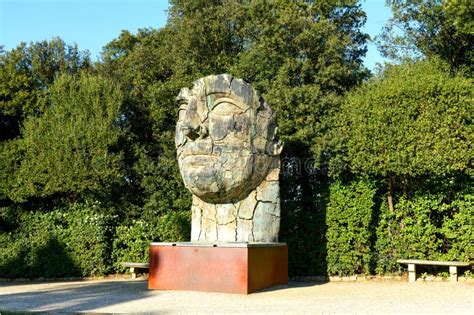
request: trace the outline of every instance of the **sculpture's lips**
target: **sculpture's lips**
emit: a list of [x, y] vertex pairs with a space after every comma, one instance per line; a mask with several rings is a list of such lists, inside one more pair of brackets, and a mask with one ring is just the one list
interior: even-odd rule
[[182, 155], [180, 158], [183, 160], [191, 158], [208, 158], [213, 159], [217, 157], [210, 154], [189, 154], [187, 155]]
[[218, 157], [209, 152], [188, 152], [184, 151], [179, 155], [179, 159], [184, 162], [184, 161], [195, 160], [199, 160], [203, 161], [208, 160], [214, 160]]
[[178, 152], [178, 159], [184, 159], [191, 156], [209, 156], [209, 157], [213, 156], [212, 151], [212, 143], [204, 142], [194, 142], [193, 144], [182, 147], [181, 148]]
[[180, 164], [181, 166], [185, 166], [185, 168], [189, 169], [187, 170], [193, 172], [192, 170], [202, 172], [203, 168], [209, 170], [214, 169], [214, 165], [216, 165], [217, 161], [217, 157], [211, 155], [205, 154], [203, 155], [188, 155], [181, 159]]

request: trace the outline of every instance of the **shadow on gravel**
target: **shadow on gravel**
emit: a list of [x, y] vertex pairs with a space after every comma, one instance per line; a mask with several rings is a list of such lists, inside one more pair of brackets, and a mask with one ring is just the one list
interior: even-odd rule
[[37, 290], [32, 289], [32, 292], [10, 293], [0, 295], [0, 314], [4, 312], [23, 312], [28, 311], [59, 312], [82, 312], [112, 305], [119, 304], [129, 301], [141, 299], [151, 295], [147, 288], [147, 281], [112, 281], [110, 282], [65, 284], [50, 290], [47, 289]]
[[322, 285], [329, 282], [327, 281], [322, 282], [314, 281], [295, 281], [291, 280], [285, 285], [278, 285], [263, 289], [257, 291], [251, 294], [256, 294], [260, 293], [276, 291], [289, 289], [293, 288], [297, 288], [310, 287], [321, 285]]
[[329, 283], [329, 281], [290, 281], [288, 284], [289, 287], [292, 288], [309, 287], [323, 285]]

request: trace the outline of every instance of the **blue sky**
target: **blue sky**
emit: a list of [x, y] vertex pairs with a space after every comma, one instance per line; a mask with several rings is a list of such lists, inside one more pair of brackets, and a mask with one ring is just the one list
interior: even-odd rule
[[[21, 42], [38, 41], [58, 36], [68, 43], [77, 43], [80, 49], [89, 50], [93, 58], [98, 57], [103, 46], [120, 34], [121, 30], [126, 29], [134, 33], [140, 28], [149, 27], [160, 28], [166, 23], [168, 0], [0, 0], [0, 45], [3, 45], [5, 50], [11, 50]], [[362, 4], [368, 18], [364, 30], [372, 36], [377, 35], [390, 15], [390, 10], [384, 6], [386, 0], [363, 0]], [[382, 58], [373, 44], [369, 44], [367, 56], [364, 62], [369, 69], [373, 69], [376, 62], [383, 62]]]

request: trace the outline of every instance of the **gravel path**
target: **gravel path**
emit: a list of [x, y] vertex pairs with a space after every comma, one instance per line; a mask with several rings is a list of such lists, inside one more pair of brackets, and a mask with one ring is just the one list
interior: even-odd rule
[[289, 285], [248, 295], [169, 291], [148, 291], [146, 280], [97, 280], [92, 281], [37, 283], [0, 282], [0, 314], [4, 311], [85, 312], [102, 313], [190, 313], [194, 314], [205, 313], [300, 314], [339, 313], [427, 313], [474, 314], [474, 285], [466, 283], [435, 282], [410, 284], [405, 282], [388, 281], [312, 283], [294, 282]]

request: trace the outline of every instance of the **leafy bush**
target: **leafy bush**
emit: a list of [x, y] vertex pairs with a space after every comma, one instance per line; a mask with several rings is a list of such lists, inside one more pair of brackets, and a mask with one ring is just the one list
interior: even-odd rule
[[58, 241], [59, 237], [55, 225], [61, 221], [62, 215], [58, 213], [38, 214], [33, 214], [22, 215], [19, 231], [4, 233], [0, 236], [0, 245], [2, 249], [0, 252], [0, 277], [58, 277], [78, 275], [78, 270], [74, 264], [69, 254], [65, 250], [65, 243]]
[[468, 262], [472, 256], [472, 243], [474, 239], [471, 222], [474, 205], [474, 195], [466, 194], [457, 197], [454, 201], [443, 201], [442, 197], [425, 195], [416, 197], [411, 200], [401, 198], [396, 205], [394, 211], [390, 211], [384, 204], [381, 210], [381, 217], [377, 231], [376, 251], [377, 255], [377, 273], [395, 272], [401, 268], [396, 262], [397, 259], [459, 260]]
[[474, 251], [473, 247], [474, 241], [473, 218], [474, 204], [474, 194], [466, 194], [458, 197], [458, 199], [447, 205], [443, 205], [443, 212], [446, 212], [440, 231], [441, 237], [443, 240], [442, 254], [441, 259], [448, 260], [471, 261], [474, 257]]
[[165, 214], [159, 218], [158, 223], [158, 231], [160, 240], [164, 242], [188, 241], [190, 237], [191, 229], [191, 213], [190, 210], [171, 212]]
[[104, 214], [99, 203], [89, 204], [79, 204], [75, 203], [65, 215], [67, 225], [61, 229], [62, 235], [62, 240], [65, 241], [67, 250], [71, 253], [71, 257], [74, 263], [79, 269], [82, 276], [91, 275], [99, 275], [107, 273], [111, 271], [111, 263], [110, 259], [112, 250], [113, 237], [115, 233], [115, 226], [116, 216]]
[[369, 273], [369, 268], [372, 256], [370, 247], [371, 243], [371, 233], [372, 211], [374, 204], [375, 189], [369, 182], [362, 180], [358, 180], [348, 184], [336, 183], [330, 187], [330, 194], [329, 203], [327, 209], [327, 252], [328, 274], [348, 275], [358, 273]]
[[91, 204], [87, 203], [81, 204], [72, 204], [71, 209], [58, 209], [48, 213], [34, 212], [22, 214], [18, 228], [14, 231], [0, 234], [0, 245], [2, 249], [0, 253], [0, 277], [50, 277], [83, 276], [105, 274], [111, 270], [110, 253], [112, 246], [111, 242], [114, 231], [114, 216], [101, 214], [100, 204], [96, 203]]
[[148, 262], [149, 254], [148, 248], [150, 242], [159, 240], [158, 228], [151, 224], [141, 220], [136, 220], [130, 225], [122, 225], [116, 228], [116, 235], [113, 244], [113, 250], [112, 257], [114, 269], [119, 272], [125, 271], [125, 269], [121, 264], [121, 262]]
[[113, 252], [112, 257], [114, 269], [122, 273], [125, 269], [120, 262], [148, 262], [149, 258], [149, 243], [155, 241], [184, 241], [189, 240], [190, 230], [190, 211], [177, 211], [168, 213], [159, 217], [156, 223], [142, 220], [134, 220], [131, 225], [122, 225], [116, 228], [116, 236], [113, 245]]

